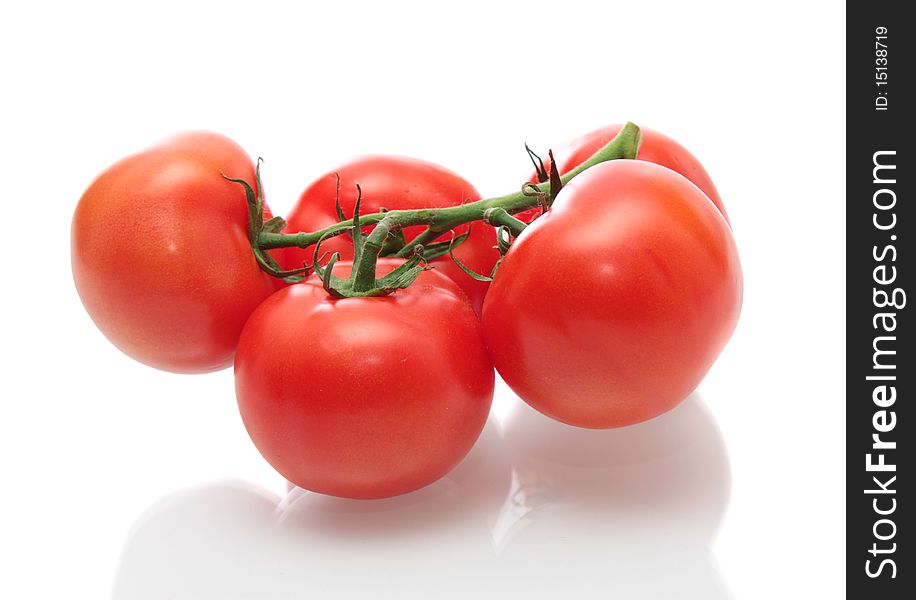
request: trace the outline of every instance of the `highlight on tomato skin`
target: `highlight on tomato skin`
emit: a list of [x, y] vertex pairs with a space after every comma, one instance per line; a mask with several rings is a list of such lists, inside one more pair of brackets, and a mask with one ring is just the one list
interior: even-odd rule
[[[413, 491], [437, 480], [459, 463], [474, 445], [488, 417], [494, 389], [494, 370], [485, 349], [479, 321], [462, 290], [451, 279], [433, 270], [423, 271], [411, 286], [384, 297], [330, 298], [315, 275], [269, 297], [252, 315], [242, 332], [235, 363], [236, 392], [242, 420], [257, 449], [283, 477], [304, 489], [335, 496], [354, 498], [383, 498]], [[380, 259], [380, 275], [401, 261]], [[349, 265], [343, 264], [334, 273], [342, 277], [348, 274]]]
[[[677, 141], [662, 133], [645, 127], [640, 127], [641, 141], [637, 159], [657, 164], [668, 168], [680, 174], [699, 187], [718, 209], [730, 225], [730, 221], [725, 206], [713, 181], [699, 160], [685, 147]], [[612, 124], [589, 132], [552, 150], [560, 175], [565, 174], [584, 162], [596, 151], [615, 137], [624, 125]], [[529, 223], [540, 214], [540, 209], [523, 212], [519, 217]], [[550, 164], [546, 159], [544, 165], [549, 172]], [[532, 181], [537, 181], [537, 174], [531, 176]]]
[[152, 147], [117, 162], [98, 175], [81, 197], [74, 213], [71, 230], [71, 259], [74, 282], [87, 312], [104, 335], [125, 354], [154, 368], [181, 373], [203, 373], [231, 366], [238, 337], [251, 311], [283, 284], [258, 268], [248, 237], [248, 211], [245, 192], [240, 185], [226, 180], [222, 174], [255, 182], [255, 166], [246, 152], [232, 140], [216, 133], [197, 131], [173, 136]]
[[591, 428], [621, 427], [650, 419], [676, 406], [696, 388], [727, 342], [737, 322], [742, 299], [742, 273], [732, 233], [722, 214], [695, 185], [672, 170], [641, 160], [616, 160], [589, 168], [563, 188], [548, 214], [537, 219], [513, 242], [494, 279], [484, 305], [482, 321], [490, 355], [499, 374], [520, 397], [542, 413], [569, 424]]
[[[356, 183], [361, 187], [361, 214], [377, 213], [382, 208], [390, 210], [450, 207], [482, 199], [479, 192], [465, 179], [446, 168], [431, 162], [409, 157], [384, 155], [367, 155], [355, 159], [317, 178], [304, 191], [286, 218], [288, 232], [313, 231], [338, 223], [336, 201], [338, 197], [344, 216], [352, 217], [358, 195]], [[494, 249], [496, 238], [493, 228], [474, 222], [468, 239], [455, 248], [455, 254], [463, 263], [476, 272], [489, 275], [500, 255]], [[431, 266], [453, 279], [464, 290], [478, 315], [489, 283], [474, 280], [460, 269], [447, 255], [430, 262]], [[285, 248], [276, 253], [278, 261], [286, 269], [294, 269], [312, 261], [314, 249]], [[323, 251], [338, 252], [343, 260], [353, 260], [353, 245], [348, 235], [327, 239], [322, 245]], [[421, 226], [405, 228], [405, 239], [410, 241], [425, 229]], [[455, 229], [458, 236], [469, 228], [465, 225]], [[436, 241], [449, 240], [452, 234], [446, 233]]]

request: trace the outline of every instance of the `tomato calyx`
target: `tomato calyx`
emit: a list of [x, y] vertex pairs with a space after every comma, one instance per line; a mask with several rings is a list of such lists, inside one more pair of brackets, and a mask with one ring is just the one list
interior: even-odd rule
[[485, 282], [492, 282], [502, 261], [509, 249], [513, 240], [525, 230], [527, 224], [509, 214], [504, 208], [494, 207], [484, 211], [482, 222], [496, 228], [496, 235], [497, 243], [494, 249], [498, 250], [500, 256], [492, 268], [490, 275], [483, 275], [466, 266], [453, 252], [457, 240], [453, 237], [448, 250], [451, 260], [466, 274], [476, 281]]
[[[550, 169], [546, 170], [540, 157], [526, 144], [525, 148], [535, 166], [538, 185], [530, 181], [524, 183], [521, 190], [523, 195], [538, 198], [542, 215], [549, 210], [564, 184], [555, 161], [552, 150], [548, 150]], [[550, 182], [547, 190], [541, 189], [540, 183]]]
[[244, 180], [230, 177], [221, 172], [222, 177], [231, 182], [239, 184], [244, 188], [249, 211], [248, 228], [248, 236], [256, 261], [260, 268], [269, 274], [290, 283], [294, 283], [300, 281], [311, 272], [308, 266], [292, 270], [285, 270], [259, 245], [259, 240], [262, 233], [268, 233], [279, 234], [286, 226], [286, 222], [282, 217], [276, 216], [264, 221], [264, 200], [261, 192], [263, 188], [260, 175], [261, 158], [258, 158], [256, 169], [256, 176], [257, 194], [252, 188], [249, 183]]
[[454, 248], [454, 244], [450, 245], [448, 252], [451, 259], [457, 267], [474, 280], [487, 283], [492, 282], [503, 258], [510, 245], [508, 228], [504, 226], [497, 227], [497, 245], [495, 248], [499, 250], [500, 257], [495, 263], [489, 276], [480, 274], [467, 266], [453, 253]]
[[334, 253], [330, 258], [326, 266], [322, 267], [315, 261], [313, 269], [320, 278], [325, 291], [333, 298], [376, 297], [388, 295], [399, 289], [404, 289], [414, 282], [421, 272], [429, 269], [421, 247], [417, 249], [414, 255], [388, 274], [380, 278], [376, 278], [373, 270], [371, 282], [367, 284], [361, 282], [357, 284], [355, 264], [350, 277], [345, 279], [333, 275], [333, 269], [340, 257], [339, 253]]
[[[340, 258], [339, 253], [334, 253], [324, 268], [320, 264], [323, 258], [320, 252], [321, 243], [333, 234], [326, 235], [316, 243], [312, 267], [320, 278], [327, 293], [334, 298], [375, 297], [388, 295], [399, 289], [407, 288], [422, 272], [428, 268], [422, 244], [415, 246], [412, 255], [401, 265], [381, 278], [376, 277], [376, 268], [378, 260], [390, 239], [403, 240], [403, 234], [399, 227], [392, 227], [388, 219], [382, 219], [368, 236], [362, 231], [359, 212], [362, 199], [362, 190], [357, 182], [357, 194], [351, 226], [347, 232], [352, 239], [354, 246], [354, 258], [350, 276], [345, 279], [333, 275], [333, 267]], [[336, 209], [339, 218], [343, 221], [345, 217], [339, 201], [339, 176]]]

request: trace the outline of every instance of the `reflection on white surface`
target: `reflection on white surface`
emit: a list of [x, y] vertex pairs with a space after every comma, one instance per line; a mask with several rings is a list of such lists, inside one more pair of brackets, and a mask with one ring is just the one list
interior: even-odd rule
[[551, 421], [522, 404], [510, 415], [505, 426], [504, 441], [513, 469], [513, 485], [497, 526], [500, 570], [505, 592], [513, 590], [513, 582], [521, 582], [534, 593], [526, 598], [592, 597], [629, 598], [665, 598], [717, 600], [729, 597], [708, 548], [727, 503], [730, 487], [729, 465], [722, 439], [710, 415], [697, 396], [693, 396], [672, 411], [647, 423], [616, 430], [582, 430]]
[[175, 599], [370, 598], [408, 597], [441, 598], [700, 598], [712, 600], [727, 598], [708, 548], [729, 496], [729, 472], [726, 454], [716, 426], [698, 398], [693, 397], [669, 414], [639, 426], [607, 431], [581, 430], [554, 422], [519, 403], [505, 419], [501, 433], [491, 421], [469, 457], [443, 480], [412, 494], [381, 501], [341, 500], [292, 488], [283, 499], [247, 483], [230, 480], [166, 496], [137, 521], [125, 545], [114, 587], [115, 600]]

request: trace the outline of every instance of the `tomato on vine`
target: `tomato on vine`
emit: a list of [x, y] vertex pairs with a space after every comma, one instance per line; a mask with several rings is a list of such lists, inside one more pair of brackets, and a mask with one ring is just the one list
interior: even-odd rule
[[147, 150], [121, 160], [101, 173], [81, 196], [72, 221], [71, 243], [72, 271], [78, 294], [94, 322], [112, 343], [134, 359], [160, 369], [188, 374], [212, 371], [231, 366], [240, 330], [255, 307], [283, 284], [260, 268], [252, 250], [249, 220], [251, 215], [244, 187], [224, 177], [256, 181], [256, 169], [246, 152], [233, 141], [216, 133], [194, 132], [173, 137]]
[[[450, 470], [468, 453], [484, 426], [493, 396], [494, 372], [484, 346], [479, 322], [464, 294], [451, 279], [433, 270], [424, 270], [410, 286], [380, 297], [331, 298], [317, 275], [272, 295], [253, 313], [241, 335], [235, 365], [236, 391], [242, 419], [258, 450], [279, 473], [302, 488], [326, 494], [354, 498], [381, 498], [405, 493], [432, 483]], [[387, 273], [403, 261], [379, 259], [379, 272]], [[334, 273], [349, 273], [350, 265], [338, 263]]]
[[593, 166], [566, 184], [548, 213], [530, 224], [513, 243], [502, 262], [485, 300], [482, 320], [489, 350], [497, 371], [520, 397], [543, 413], [569, 424], [594, 428], [618, 427], [647, 420], [674, 407], [694, 390], [725, 345], [736, 324], [742, 300], [742, 274], [731, 230], [720, 212], [697, 186], [673, 171], [643, 160], [617, 160]]

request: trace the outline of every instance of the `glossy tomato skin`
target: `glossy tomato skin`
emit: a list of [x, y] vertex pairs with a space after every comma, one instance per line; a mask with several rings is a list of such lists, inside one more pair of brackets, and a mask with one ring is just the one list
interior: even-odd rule
[[244, 190], [239, 184], [226, 181], [220, 173], [255, 183], [255, 168], [249, 156], [233, 141], [216, 133], [192, 132], [173, 137], [152, 148], [126, 158], [106, 169], [92, 182], [79, 201], [72, 221], [71, 240], [72, 273], [80, 297], [95, 324], [114, 345], [136, 360], [160, 369], [183, 373], [202, 373], [231, 366], [237, 341], [247, 316], [280, 285], [257, 267], [247, 236], [248, 213]]
[[[642, 139], [637, 159], [661, 165], [681, 174], [700, 188], [719, 210], [727, 222], [729, 221], [724, 204], [711, 178], [699, 160], [683, 146], [673, 139], [661, 133], [648, 128], [640, 127]], [[624, 125], [615, 124], [595, 130], [580, 137], [553, 152], [561, 175], [565, 174], [584, 162], [594, 153], [613, 139]], [[525, 212], [523, 217], [526, 222], [530, 222], [540, 214], [539, 210]]]
[[[236, 391], [241, 415], [253, 442], [268, 462], [283, 476], [300, 487], [324, 494], [353, 498], [380, 498], [402, 494], [422, 487], [442, 477], [466, 455], [483, 429], [493, 397], [494, 373], [484, 345], [480, 325], [463, 292], [448, 278], [432, 270], [424, 272], [412, 286], [386, 297], [331, 299], [314, 276], [269, 297], [252, 315], [241, 336], [235, 365]], [[341, 277], [349, 270], [343, 265]]]
[[482, 321], [492, 360], [504, 380], [530, 405], [551, 417], [573, 425], [592, 428], [619, 427], [650, 419], [674, 407], [695, 389], [728, 340], [736, 324], [742, 299], [742, 275], [733, 236], [723, 217], [696, 186], [669, 169], [645, 161], [617, 160], [595, 166], [571, 181], [560, 194], [550, 212], [533, 222], [514, 242], [501, 265], [485, 302]]
[[[340, 204], [348, 219], [353, 213], [357, 197], [356, 182], [362, 189], [361, 214], [377, 213], [382, 207], [389, 210], [449, 207], [481, 199], [474, 187], [460, 176], [441, 166], [417, 159], [398, 156], [371, 155], [359, 158], [319, 178], [304, 191], [287, 218], [287, 232], [314, 231], [338, 223], [335, 205], [338, 174], [340, 178]], [[455, 254], [465, 265], [479, 273], [489, 275], [499, 256], [494, 248], [496, 241], [494, 228], [476, 222], [468, 239], [455, 249]], [[466, 293], [478, 314], [489, 283], [476, 281], [462, 271], [447, 255], [431, 262], [432, 266], [452, 278]], [[278, 253], [278, 260], [284, 268], [293, 269], [313, 261], [313, 249], [286, 248]], [[348, 235], [325, 240], [321, 251], [339, 252], [343, 260], [353, 259], [353, 245]], [[424, 230], [422, 226], [405, 228], [405, 236], [408, 241]], [[468, 229], [464, 226], [455, 230], [460, 235]], [[451, 236], [447, 234], [439, 239], [447, 241]]]

